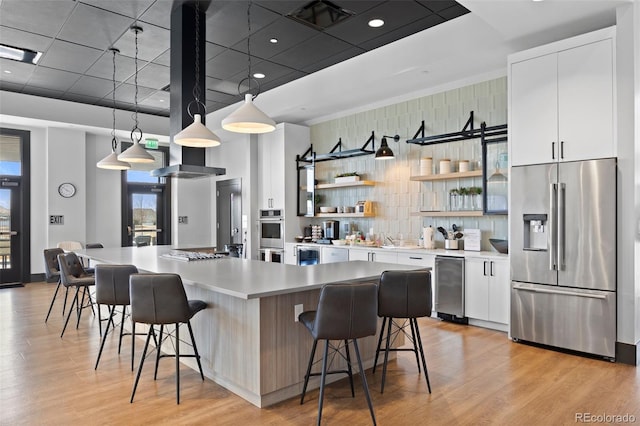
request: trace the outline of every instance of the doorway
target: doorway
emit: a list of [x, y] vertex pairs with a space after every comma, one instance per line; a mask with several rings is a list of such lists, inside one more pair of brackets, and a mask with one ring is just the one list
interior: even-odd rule
[[30, 282], [30, 241], [29, 237], [30, 221], [30, 186], [29, 157], [30, 135], [28, 131], [0, 128], [0, 287], [18, 286], [25, 282]]
[[[147, 150], [155, 159], [154, 163], [142, 164], [133, 164], [131, 169], [122, 172], [122, 223], [123, 227], [121, 238], [122, 246], [134, 246], [139, 247], [146, 246], [165, 245], [171, 243], [170, 217], [170, 180], [165, 178], [151, 176], [149, 172], [154, 169], [165, 167], [168, 162], [169, 154], [168, 147], [161, 147], [157, 150]], [[127, 145], [123, 144], [123, 151]]]
[[[216, 182], [216, 212], [217, 222], [216, 226], [217, 230], [217, 249], [221, 251], [225, 250], [225, 246], [232, 246], [237, 251], [238, 247], [242, 247], [242, 205], [241, 178], [232, 179]], [[241, 248], [237, 254], [241, 254], [243, 250]]]

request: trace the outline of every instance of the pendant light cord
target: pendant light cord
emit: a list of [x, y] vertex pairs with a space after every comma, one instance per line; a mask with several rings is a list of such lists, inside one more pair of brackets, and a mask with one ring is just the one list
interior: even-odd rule
[[[131, 138], [132, 142], [137, 143], [141, 142], [142, 136], [142, 131], [139, 127], [138, 116], [138, 55], [139, 51], [138, 46], [138, 33], [142, 31], [142, 28], [135, 25], [131, 28], [135, 34], [135, 49], [134, 62], [135, 66], [134, 83], [135, 87], [134, 102], [134, 127], [131, 133]], [[136, 141], [134, 134], [139, 131], [139, 137]]]
[[249, 0], [248, 3], [247, 11], [248, 31], [247, 42], [248, 62], [248, 66], [249, 92], [251, 89], [251, 81], [252, 77], [251, 70], [251, 55], [250, 44], [251, 28], [251, 24], [250, 13], [252, 2], [253, 1]]
[[200, 39], [199, 35], [200, 31], [200, 12], [199, 1], [196, 1], [195, 8], [195, 83], [193, 91], [193, 95], [196, 103], [199, 104], [202, 102], [200, 100], [201, 92], [199, 81], [200, 68], [199, 61], [199, 47]]
[[116, 120], [116, 98], [115, 94], [116, 88], [116, 54], [118, 50], [112, 47], [113, 58], [112, 56], [113, 67], [112, 80], [113, 84], [112, 97], [112, 106], [113, 104], [112, 113], [112, 122], [113, 120], [111, 136], [112, 134], [112, 152], [116, 153], [117, 147], [117, 140], [115, 136]]

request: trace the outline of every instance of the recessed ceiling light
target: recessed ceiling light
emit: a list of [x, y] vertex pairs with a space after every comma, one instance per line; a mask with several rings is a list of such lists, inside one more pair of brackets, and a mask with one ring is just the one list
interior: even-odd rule
[[278, 43], [278, 39], [274, 37], [269, 39], [270, 43], [274, 44]]
[[4, 73], [9, 74], [13, 73], [9, 70], [4, 70]]
[[385, 22], [384, 21], [384, 20], [377, 18], [370, 20], [368, 23], [369, 26], [373, 28], [377, 28], [383, 26]]
[[254, 72], [253, 77], [257, 79], [261, 79], [265, 78], [265, 74], [261, 73], [255, 73]]
[[21, 48], [0, 44], [0, 58], [9, 59], [32, 64], [36, 64], [42, 55], [42, 52], [39, 52], [27, 49]]

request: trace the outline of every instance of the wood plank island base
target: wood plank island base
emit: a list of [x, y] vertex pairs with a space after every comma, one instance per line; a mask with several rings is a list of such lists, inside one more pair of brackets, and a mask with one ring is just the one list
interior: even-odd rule
[[[417, 269], [413, 266], [358, 261], [307, 266], [296, 266], [234, 258], [221, 258], [188, 262], [162, 257], [176, 248], [172, 246], [138, 247], [87, 249], [77, 254], [90, 258], [93, 263], [134, 264], [142, 272], [178, 273], [182, 278], [188, 298], [203, 300], [209, 307], [191, 320], [205, 376], [259, 407], [265, 407], [300, 394], [313, 339], [302, 325], [295, 321], [295, 305], [303, 304], [303, 310], [315, 310], [321, 287], [326, 284], [340, 282], [376, 282], [383, 271], [393, 269]], [[372, 367], [377, 341], [375, 336], [359, 340], [365, 369]], [[192, 368], [197, 369], [195, 359], [184, 359], [184, 363]], [[319, 378], [309, 382], [309, 389], [319, 388]], [[329, 376], [328, 381], [335, 381], [344, 377]], [[182, 354], [192, 349], [181, 346]], [[318, 350], [317, 359], [322, 355]]]

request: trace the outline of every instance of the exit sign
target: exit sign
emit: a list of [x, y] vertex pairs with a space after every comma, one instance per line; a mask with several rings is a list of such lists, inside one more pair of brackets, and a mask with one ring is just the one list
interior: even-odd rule
[[156, 139], [146, 139], [145, 142], [145, 147], [148, 149], [158, 149], [158, 140]]

